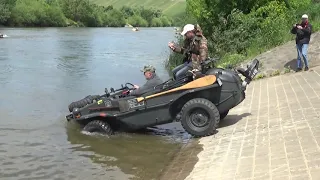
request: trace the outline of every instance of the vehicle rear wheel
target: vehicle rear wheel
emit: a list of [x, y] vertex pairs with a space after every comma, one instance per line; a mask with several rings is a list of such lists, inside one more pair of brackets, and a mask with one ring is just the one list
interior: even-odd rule
[[91, 132], [89, 133], [95, 132], [106, 135], [111, 135], [113, 134], [113, 130], [112, 130], [110, 125], [107, 122], [99, 120], [95, 120], [90, 122], [83, 128], [84, 131]]
[[224, 119], [228, 114], [229, 110], [225, 111], [227, 112], [220, 113], [220, 121]]
[[218, 110], [216, 106], [210, 101], [206, 99], [200, 98], [195, 98], [197, 99], [192, 99], [185, 104], [182, 109], [181, 122], [182, 125], [185, 130], [190, 134], [196, 137], [200, 137], [207, 136], [214, 134], [217, 127], [218, 127], [220, 120], [220, 115]]

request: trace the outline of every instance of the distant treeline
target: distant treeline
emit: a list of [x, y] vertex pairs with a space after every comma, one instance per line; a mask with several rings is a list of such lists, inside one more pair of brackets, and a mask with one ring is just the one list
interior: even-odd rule
[[146, 27], [162, 27], [173, 26], [173, 19], [164, 15], [159, 9], [146, 9], [143, 7], [129, 7], [125, 6], [120, 9], [116, 9], [111, 6], [106, 7], [97, 5], [87, 0], [0, 0], [0, 25], [8, 26], [31, 27], [62, 27], [66, 26], [103, 27], [122, 27], [129, 23], [133, 26]]

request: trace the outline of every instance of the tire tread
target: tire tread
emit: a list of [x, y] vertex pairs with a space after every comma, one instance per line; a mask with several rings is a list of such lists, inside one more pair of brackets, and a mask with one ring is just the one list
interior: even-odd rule
[[113, 134], [113, 131], [111, 127], [107, 122], [100, 120], [94, 120], [90, 122], [82, 129], [86, 131], [90, 130], [89, 129], [89, 128], [94, 127], [99, 127], [103, 129], [105, 131], [104, 134], [111, 135]]
[[[219, 125], [220, 119], [220, 114], [216, 106], [210, 101], [206, 99], [202, 98], [195, 98], [190, 100], [182, 107], [181, 114], [183, 114], [183, 113], [187, 107], [193, 104], [202, 104], [206, 106], [210, 109], [211, 109], [214, 115], [214, 117], [213, 117], [215, 122], [213, 123], [213, 127], [209, 132], [202, 136], [203, 135], [193, 135], [196, 137], [202, 137], [209, 136], [214, 134]], [[183, 123], [181, 123], [182, 127], [187, 131], [188, 128], [184, 127], [187, 126]]]

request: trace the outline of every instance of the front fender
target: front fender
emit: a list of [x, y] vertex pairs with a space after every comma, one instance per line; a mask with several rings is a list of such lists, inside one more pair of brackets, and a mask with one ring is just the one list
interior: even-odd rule
[[184, 103], [185, 103], [196, 96], [193, 95], [201, 91], [213, 88], [216, 88], [220, 86], [218, 83], [214, 83], [214, 84], [207, 86], [199, 88], [191, 89], [186, 91], [182, 93], [173, 100], [169, 107], [169, 111], [172, 117], [175, 117], [176, 115], [181, 109]]

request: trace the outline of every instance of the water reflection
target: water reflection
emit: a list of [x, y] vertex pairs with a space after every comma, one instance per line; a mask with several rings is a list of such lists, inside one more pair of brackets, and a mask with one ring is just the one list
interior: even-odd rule
[[[80, 35], [76, 36], [72, 36], [71, 32], [60, 30], [64, 32], [66, 36], [57, 37], [58, 41], [56, 45], [55, 52], [57, 53], [55, 58], [57, 61], [57, 67], [61, 72], [65, 74], [67, 78], [75, 78], [80, 79], [87, 76], [89, 71], [88, 66], [92, 61], [92, 56], [94, 49], [92, 49], [92, 38], [88, 32], [84, 37], [80, 30]], [[67, 81], [69, 80], [71, 79], [67, 79]]]
[[[80, 131], [76, 124], [68, 125], [67, 131], [68, 141], [74, 145], [73, 150], [83, 152], [96, 152], [88, 156], [95, 163], [103, 164], [105, 167], [114, 166], [118, 167], [127, 174], [131, 174], [135, 176], [133, 179], [149, 180], [160, 176], [164, 167], [169, 164], [175, 153], [181, 148], [182, 144], [178, 140], [184, 139], [186, 136], [185, 132], [177, 130], [178, 131], [173, 132], [167, 129], [150, 130], [148, 131], [132, 134], [134, 133], [123, 133], [108, 137], [84, 133]], [[171, 139], [175, 139], [175, 141], [170, 141], [162, 136], [166, 136]], [[160, 136], [151, 136], [157, 134]]]

